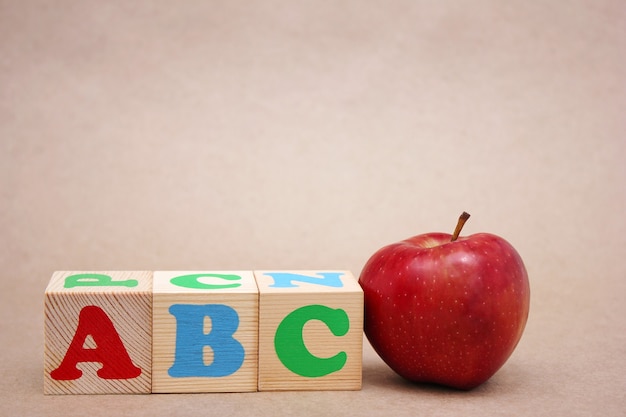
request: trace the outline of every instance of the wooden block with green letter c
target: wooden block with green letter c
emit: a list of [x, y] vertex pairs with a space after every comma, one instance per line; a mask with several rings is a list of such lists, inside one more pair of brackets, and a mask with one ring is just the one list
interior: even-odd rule
[[152, 271], [118, 271], [112, 272], [74, 271], [58, 271], [53, 274], [45, 292], [44, 311], [44, 394], [110, 394], [151, 393], [151, 359]]
[[259, 382], [258, 387], [259, 391], [296, 390], [361, 390], [362, 371], [363, 292], [357, 281], [349, 271], [255, 271], [259, 294]]

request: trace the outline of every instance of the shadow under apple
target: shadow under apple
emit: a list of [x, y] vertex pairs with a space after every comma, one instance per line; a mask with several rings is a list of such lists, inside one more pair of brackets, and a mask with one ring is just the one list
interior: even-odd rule
[[376, 389], [391, 389], [395, 391], [430, 393], [436, 395], [482, 395], [480, 396], [488, 395], [505, 390], [515, 390], [515, 386], [524, 383], [523, 375], [519, 375], [520, 367], [504, 367], [488, 380], [482, 384], [470, 390], [463, 390], [433, 383], [419, 382], [410, 381], [397, 374], [382, 361], [364, 364], [363, 369], [363, 389], [373, 388]]

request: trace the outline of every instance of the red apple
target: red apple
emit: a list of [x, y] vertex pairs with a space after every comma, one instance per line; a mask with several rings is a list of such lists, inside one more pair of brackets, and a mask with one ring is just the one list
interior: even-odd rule
[[459, 233], [469, 215], [463, 212], [453, 235], [442, 233], [422, 234], [385, 247], [376, 252], [365, 265], [359, 279], [364, 292], [365, 314], [364, 331], [373, 348], [391, 369], [408, 380], [439, 384], [461, 389], [471, 389], [488, 380], [507, 360], [520, 340], [528, 317], [530, 294], [527, 272], [519, 254], [506, 240], [492, 234], [481, 233], [459, 238]]

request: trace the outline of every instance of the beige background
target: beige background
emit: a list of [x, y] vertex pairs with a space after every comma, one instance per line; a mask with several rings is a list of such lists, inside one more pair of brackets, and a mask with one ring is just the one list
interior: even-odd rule
[[[412, 415], [595, 415], [620, 416], [626, 408], [626, 219], [626, 145], [626, 7], [622, 1], [440, 1], [194, 1], [141, 1], [0, 1], [0, 259], [2, 286], [0, 293], [0, 415], [131, 416], [186, 415]], [[508, 363], [489, 382], [468, 394], [402, 382], [365, 346], [362, 391], [355, 392], [162, 395], [106, 397], [43, 397], [43, 291], [54, 269], [349, 269], [358, 275], [368, 256], [381, 246], [421, 232], [451, 231], [461, 210], [473, 213], [464, 234], [487, 231], [506, 237], [521, 253], [529, 269], [532, 291], [531, 315], [524, 337]]]

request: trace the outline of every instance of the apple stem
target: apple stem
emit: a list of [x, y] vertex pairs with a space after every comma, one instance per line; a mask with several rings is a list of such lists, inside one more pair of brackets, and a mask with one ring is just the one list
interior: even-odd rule
[[452, 243], [455, 239], [456, 241], [464, 225], [469, 218], [470, 214], [464, 211], [460, 216], [458, 220], [458, 222], [451, 238]]

